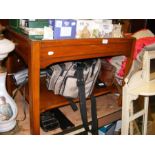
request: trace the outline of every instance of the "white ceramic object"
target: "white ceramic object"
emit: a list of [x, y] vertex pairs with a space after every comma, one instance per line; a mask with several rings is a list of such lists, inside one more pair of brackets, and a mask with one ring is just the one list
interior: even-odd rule
[[[0, 96], [4, 96], [6, 100], [7, 103], [9, 103], [12, 109], [13, 113], [12, 117], [8, 120], [0, 121], [0, 132], [6, 132], [11, 130], [15, 127], [16, 123], [17, 109], [17, 107], [15, 102], [12, 98], [8, 93], [6, 89], [6, 74], [7, 74], [5, 71], [4, 73], [0, 73]], [[0, 41], [0, 61], [1, 61], [8, 56], [9, 53], [14, 50], [15, 46], [15, 44], [11, 41], [7, 39], [3, 39], [1, 40]]]
[[0, 40], [0, 60], [2, 60], [8, 56], [8, 52], [9, 53], [14, 50], [15, 46], [15, 44], [11, 41], [7, 39], [4, 39]]
[[7, 92], [5, 84], [6, 80], [6, 72], [4, 73], [0, 73], [0, 96], [4, 96], [6, 98], [6, 102], [9, 103], [12, 109], [13, 113], [12, 117], [8, 120], [0, 121], [0, 132], [4, 132], [9, 131], [14, 128], [16, 124], [17, 108], [16, 103], [14, 101]]

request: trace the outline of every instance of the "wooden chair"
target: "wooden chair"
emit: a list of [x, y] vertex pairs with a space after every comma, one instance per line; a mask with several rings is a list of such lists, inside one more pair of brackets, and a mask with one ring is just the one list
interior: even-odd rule
[[[155, 64], [155, 51], [145, 51], [145, 53], [143, 59], [143, 65], [142, 70], [139, 71], [133, 74], [130, 79], [126, 78], [125, 80], [125, 84], [123, 87], [122, 106], [122, 126], [121, 133], [122, 135], [133, 134], [133, 121], [141, 116], [143, 116], [142, 130], [142, 134], [147, 134], [147, 126], [148, 114], [149, 96], [151, 96], [155, 95], [155, 69], [153, 64], [150, 63], [154, 62]], [[144, 108], [141, 110], [135, 113], [134, 112], [133, 108], [134, 104], [134, 100], [138, 99], [139, 96], [144, 96]]]

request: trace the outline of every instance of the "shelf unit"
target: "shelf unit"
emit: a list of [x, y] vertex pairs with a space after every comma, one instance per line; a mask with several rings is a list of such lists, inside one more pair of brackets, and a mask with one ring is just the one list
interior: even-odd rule
[[[5, 34], [6, 37], [12, 40], [16, 43], [16, 46], [14, 54], [17, 55], [23, 59], [29, 71], [29, 77], [27, 90], [29, 92], [27, 96], [28, 102], [29, 100], [30, 124], [31, 134], [40, 134], [40, 111], [44, 111], [50, 109], [48, 108], [53, 108], [63, 106], [68, 104], [64, 98], [58, 95], [54, 95], [45, 88], [45, 83], [40, 81], [40, 69], [43, 69], [49, 65], [60, 62], [77, 60], [84, 59], [88, 59], [93, 58], [114, 56], [123, 55], [127, 56], [128, 62], [126, 68], [126, 75], [131, 66], [132, 61], [132, 57], [134, 49], [135, 39], [133, 38], [105, 38], [77, 39], [55, 40], [43, 40], [45, 41], [37, 40], [30, 40], [27, 36], [18, 33], [8, 28]], [[7, 69], [10, 74], [14, 70], [18, 69], [18, 67], [14, 68], [14, 63], [20, 63], [20, 61], [14, 60], [10, 54], [7, 61]], [[96, 96], [105, 94], [111, 92], [113, 89], [113, 87], [109, 87], [105, 89], [98, 89], [94, 90]], [[7, 77], [7, 84], [8, 90], [11, 94], [13, 87], [11, 80], [11, 77]]]

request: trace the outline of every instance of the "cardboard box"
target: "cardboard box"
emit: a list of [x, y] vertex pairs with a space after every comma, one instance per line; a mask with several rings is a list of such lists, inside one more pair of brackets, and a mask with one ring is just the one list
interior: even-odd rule
[[99, 19], [95, 20], [77, 20], [77, 25], [76, 38], [101, 38], [107, 36], [107, 34], [112, 33], [112, 20], [106, 20]]
[[92, 29], [93, 21], [91, 20], [77, 20], [77, 25], [76, 34], [76, 38], [91, 38], [92, 36], [93, 27]]
[[30, 19], [20, 19], [20, 27], [23, 28], [27, 27], [28, 28], [44, 28], [44, 26], [49, 26], [48, 19], [32, 19], [34, 20]]
[[75, 38], [76, 32], [76, 20], [70, 19], [49, 19], [49, 26], [52, 26], [53, 32], [53, 38], [56, 39], [70, 39]]
[[30, 35], [44, 35], [44, 28], [24, 28], [23, 31], [25, 34]]
[[30, 39], [38, 40], [42, 40], [44, 35], [44, 28], [31, 28], [23, 27], [22, 32], [27, 35]]
[[48, 20], [46, 19], [20, 19], [20, 28], [21, 28], [23, 33], [24, 33], [31, 39], [38, 40], [42, 40], [44, 35], [44, 27], [48, 27], [49, 25]]
[[48, 20], [46, 19], [35, 19], [37, 20], [32, 21], [34, 20], [28, 20], [28, 22], [27, 25], [28, 23], [27, 27], [32, 28], [44, 28], [44, 26], [49, 26]]

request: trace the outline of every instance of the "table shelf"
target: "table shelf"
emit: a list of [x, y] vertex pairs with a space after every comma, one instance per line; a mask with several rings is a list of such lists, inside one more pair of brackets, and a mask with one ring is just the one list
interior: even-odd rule
[[[60, 95], [56, 95], [52, 92], [54, 91], [49, 91], [46, 86], [46, 82], [45, 79], [41, 79], [40, 84], [40, 112], [43, 112], [50, 109], [56, 108], [67, 105], [69, 104], [65, 97], [64, 97]], [[116, 89], [115, 85], [113, 85], [108, 87], [102, 88], [97, 88], [95, 87], [93, 91], [93, 95], [95, 96], [99, 96], [110, 93], [116, 90]], [[26, 85], [26, 98], [28, 101], [28, 85]], [[78, 99], [75, 99], [73, 100], [75, 103], [79, 101]]]

